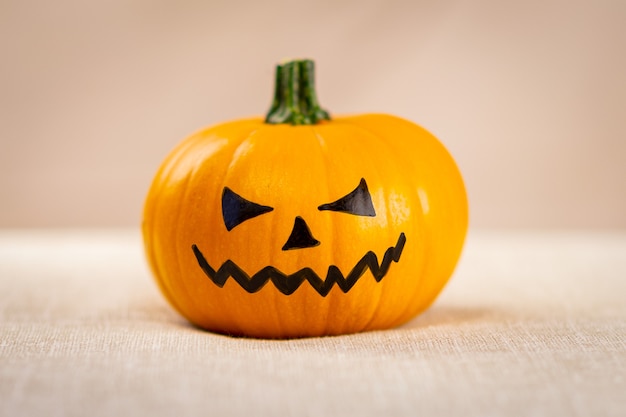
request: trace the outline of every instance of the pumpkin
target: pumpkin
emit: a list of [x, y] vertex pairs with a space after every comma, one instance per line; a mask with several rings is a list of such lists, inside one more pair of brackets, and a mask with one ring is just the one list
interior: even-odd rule
[[256, 337], [275, 338], [333, 335], [388, 328], [404, 323], [431, 305], [449, 279], [461, 252], [467, 228], [468, 208], [462, 177], [449, 153], [435, 137], [420, 126], [392, 115], [376, 114], [331, 117], [319, 106], [314, 87], [314, 63], [310, 60], [294, 60], [277, 65], [275, 97], [267, 116], [231, 121], [201, 130], [180, 143], [163, 162], [150, 188], [145, 204], [142, 229], [148, 261], [162, 293], [173, 307], [196, 326], [215, 332]]

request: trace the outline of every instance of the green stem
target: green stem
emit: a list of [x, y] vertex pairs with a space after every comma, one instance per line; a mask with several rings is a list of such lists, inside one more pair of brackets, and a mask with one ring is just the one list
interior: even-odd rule
[[276, 82], [274, 98], [270, 109], [264, 122], [272, 124], [313, 125], [322, 120], [330, 120], [330, 116], [319, 104], [315, 90], [314, 61], [306, 59], [307, 60], [295, 60], [280, 64], [276, 68]]

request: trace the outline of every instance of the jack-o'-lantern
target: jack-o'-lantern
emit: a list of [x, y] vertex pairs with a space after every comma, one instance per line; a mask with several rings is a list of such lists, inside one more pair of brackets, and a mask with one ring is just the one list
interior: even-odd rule
[[238, 120], [203, 129], [182, 142], [164, 161], [150, 188], [144, 210], [143, 233], [148, 260], [161, 290], [173, 307], [195, 325], [218, 333], [272, 338], [332, 335], [394, 327], [414, 317], [432, 303], [451, 275], [460, 254], [467, 229], [467, 201], [462, 178], [452, 158], [437, 139], [421, 127], [392, 115], [374, 114], [331, 118], [319, 105], [314, 90], [313, 61], [295, 60], [277, 66], [275, 98], [267, 117]]

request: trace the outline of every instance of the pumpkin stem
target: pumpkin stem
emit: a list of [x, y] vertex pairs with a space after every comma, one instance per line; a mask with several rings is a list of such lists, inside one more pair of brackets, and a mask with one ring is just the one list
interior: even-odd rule
[[330, 120], [329, 113], [320, 107], [315, 89], [314, 70], [314, 61], [307, 59], [302, 60], [291, 60], [276, 66], [276, 80], [274, 98], [270, 109], [264, 122], [271, 124], [311, 125], [323, 120]]

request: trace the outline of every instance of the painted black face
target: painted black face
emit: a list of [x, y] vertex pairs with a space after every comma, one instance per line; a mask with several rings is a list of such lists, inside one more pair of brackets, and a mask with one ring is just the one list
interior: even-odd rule
[[375, 217], [376, 215], [375, 211], [367, 185], [366, 181], [362, 178], [358, 186], [351, 192], [345, 196], [331, 203], [323, 204], [318, 207], [318, 210], [322, 211], [327, 210], [362, 216]]
[[[225, 261], [217, 271], [211, 267], [196, 244], [191, 246], [200, 267], [211, 280], [221, 288], [230, 276], [239, 283], [242, 288], [251, 293], [257, 292], [270, 280], [281, 293], [287, 295], [292, 294], [304, 281], [308, 281], [313, 288], [322, 296], [326, 296], [336, 282], [344, 293], [348, 292], [362, 275], [369, 269], [378, 283], [387, 274], [392, 262], [399, 262], [406, 240], [405, 234], [401, 233], [395, 246], [390, 247], [386, 250], [380, 265], [376, 253], [369, 251], [358, 261], [353, 269], [345, 277], [336, 265], [329, 266], [325, 280], [321, 278], [312, 269], [307, 267], [288, 275], [271, 266], [267, 266], [251, 276], [230, 260]], [[250, 201], [237, 194], [226, 186], [222, 195], [222, 211], [224, 223], [228, 231], [248, 220], [274, 210], [272, 207], [261, 205]], [[318, 211], [332, 211], [361, 216], [374, 217], [376, 214], [365, 179], [361, 179], [360, 183], [353, 191], [333, 202], [318, 206]], [[290, 235], [282, 248], [283, 251], [309, 248], [321, 245], [320, 241], [314, 238], [308, 225], [302, 217], [296, 216]]]
[[[228, 231], [232, 229], [245, 221], [275, 210], [271, 207], [262, 205], [250, 201], [240, 196], [229, 188], [225, 186], [222, 196], [222, 211], [224, 223]], [[361, 216], [374, 217], [376, 214], [365, 179], [361, 179], [359, 185], [351, 192], [345, 196], [331, 203], [323, 204], [317, 208], [321, 211], [330, 211], [341, 212]], [[282, 250], [302, 249], [317, 246], [321, 243], [314, 238], [305, 220], [298, 215], [295, 219], [291, 234], [282, 248]]]

